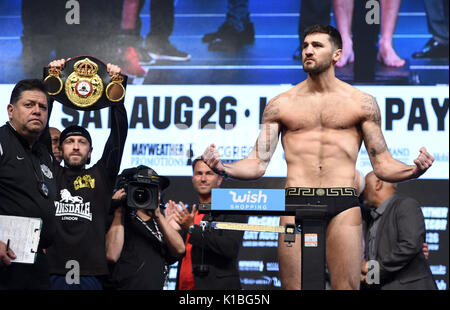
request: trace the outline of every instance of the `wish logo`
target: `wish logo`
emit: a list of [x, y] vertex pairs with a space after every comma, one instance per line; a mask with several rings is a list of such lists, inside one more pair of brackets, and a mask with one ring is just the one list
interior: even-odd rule
[[262, 203], [267, 203], [267, 195], [263, 194], [261, 190], [259, 190], [257, 194], [251, 194], [251, 191], [248, 191], [247, 194], [241, 195], [239, 195], [235, 192], [230, 190], [229, 192], [232, 196], [232, 199], [234, 203]]
[[272, 189], [213, 189], [212, 193], [211, 210], [224, 210], [233, 211], [237, 210], [248, 211], [285, 211], [284, 200], [285, 202], [284, 194], [284, 190]]
[[55, 216], [61, 217], [61, 220], [77, 221], [79, 218], [83, 218], [92, 221], [92, 213], [90, 209], [90, 202], [84, 202], [82, 197], [78, 196], [72, 196], [68, 189], [62, 189], [60, 192], [61, 200], [54, 202], [55, 206]]

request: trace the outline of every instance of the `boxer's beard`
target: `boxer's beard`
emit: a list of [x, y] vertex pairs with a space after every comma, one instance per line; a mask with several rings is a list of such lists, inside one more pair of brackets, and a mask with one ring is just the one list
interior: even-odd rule
[[330, 58], [330, 61], [326, 61], [320, 62], [314, 61], [313, 64], [309, 65], [307, 65], [303, 64], [303, 68], [304, 72], [309, 73], [320, 73], [328, 69], [332, 64], [332, 60]]
[[78, 162], [74, 161], [71, 161], [70, 158], [64, 159], [65, 166], [70, 169], [76, 170], [80, 170], [80, 169], [84, 168], [87, 163], [88, 159], [88, 156], [87, 156], [82, 159], [82, 160]]

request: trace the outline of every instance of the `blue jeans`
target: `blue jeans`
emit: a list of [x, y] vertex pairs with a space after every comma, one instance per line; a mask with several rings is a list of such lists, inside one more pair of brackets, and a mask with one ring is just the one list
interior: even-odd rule
[[94, 276], [80, 276], [80, 284], [67, 284], [65, 276], [61, 275], [51, 275], [50, 278], [51, 286], [51, 290], [103, 290], [102, 283]]

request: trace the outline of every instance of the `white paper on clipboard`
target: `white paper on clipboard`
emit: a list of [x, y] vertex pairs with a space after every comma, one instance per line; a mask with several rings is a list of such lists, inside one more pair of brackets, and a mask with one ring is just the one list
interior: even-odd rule
[[42, 220], [39, 218], [35, 218], [14, 216], [0, 215], [0, 240], [6, 244], [9, 239], [9, 248], [13, 251], [17, 258], [10, 261], [14, 263], [21, 263], [32, 264], [35, 262], [42, 226]]

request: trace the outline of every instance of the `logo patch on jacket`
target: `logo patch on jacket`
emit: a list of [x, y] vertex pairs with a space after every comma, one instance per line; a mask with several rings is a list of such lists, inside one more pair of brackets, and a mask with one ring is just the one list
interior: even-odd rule
[[95, 179], [93, 178], [89, 175], [85, 175], [83, 176], [79, 176], [75, 179], [74, 184], [75, 191], [76, 190], [83, 188], [95, 188]]
[[82, 197], [78, 196], [72, 196], [69, 190], [63, 188], [60, 192], [61, 197], [60, 201], [55, 201], [55, 209], [56, 207], [55, 216], [60, 216], [62, 220], [78, 220], [78, 216], [79, 217], [92, 221], [92, 214], [90, 208], [90, 202], [84, 202]]

